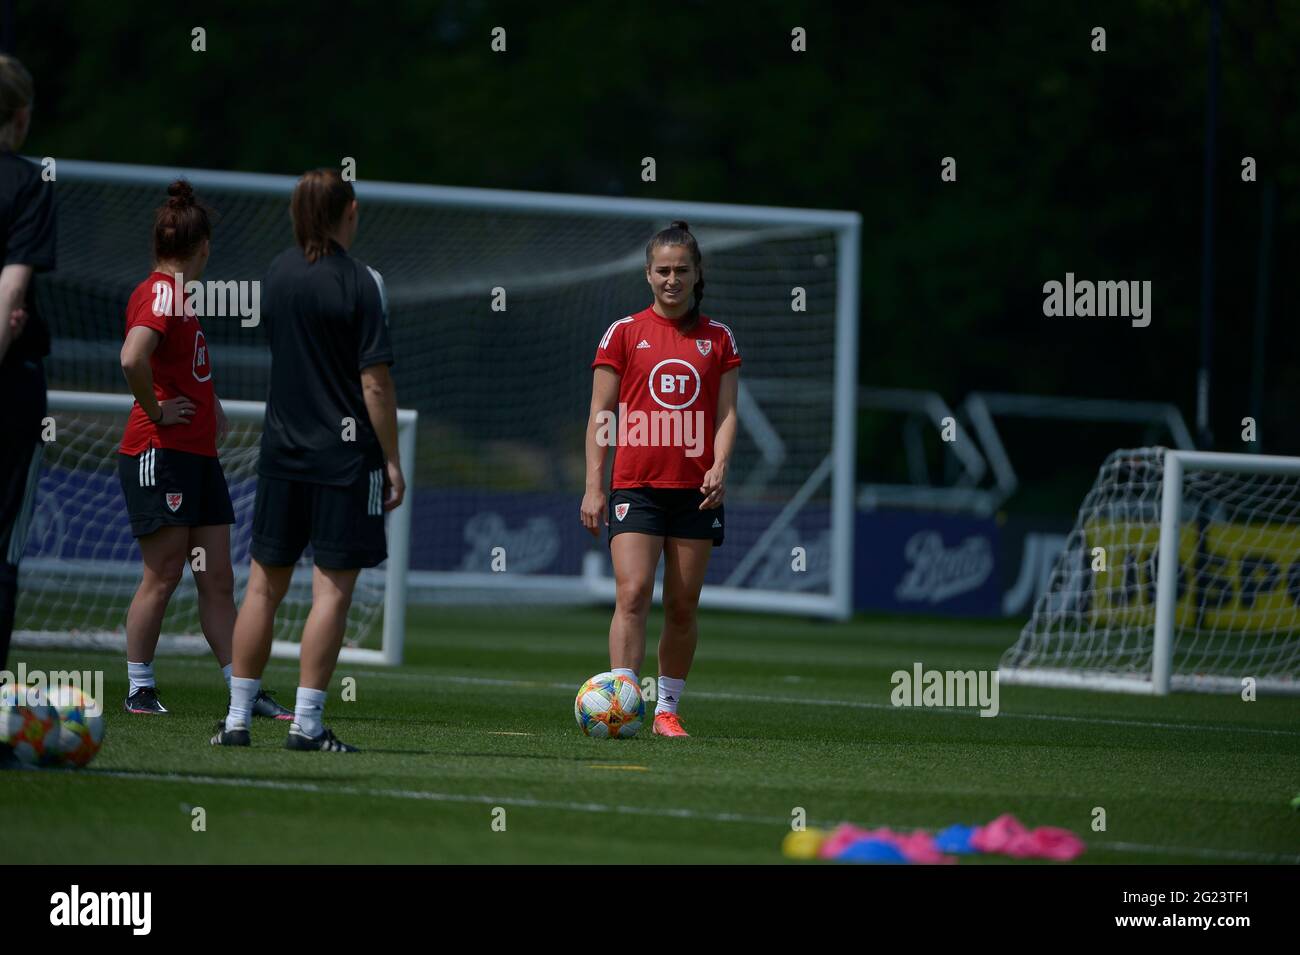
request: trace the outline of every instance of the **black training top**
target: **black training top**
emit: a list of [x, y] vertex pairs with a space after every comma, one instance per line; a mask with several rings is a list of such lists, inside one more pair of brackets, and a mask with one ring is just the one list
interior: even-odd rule
[[384, 458], [365, 406], [360, 374], [365, 367], [394, 363], [387, 325], [387, 302], [381, 274], [349, 256], [340, 246], [331, 242], [329, 253], [310, 264], [297, 246], [285, 251], [272, 262], [262, 288], [262, 316], [270, 341], [272, 368], [258, 472], [265, 476], [336, 486], [352, 484], [366, 471], [381, 467]]
[[[32, 266], [34, 273], [51, 270], [56, 266], [56, 238], [53, 183], [42, 180], [40, 167], [8, 151], [0, 152], [0, 258], [4, 265], [20, 264]], [[50, 334], [47, 324], [36, 310], [34, 280], [28, 287], [25, 306], [28, 317], [23, 333], [11, 344], [4, 361], [4, 371], [19, 363], [38, 360], [50, 353]]]

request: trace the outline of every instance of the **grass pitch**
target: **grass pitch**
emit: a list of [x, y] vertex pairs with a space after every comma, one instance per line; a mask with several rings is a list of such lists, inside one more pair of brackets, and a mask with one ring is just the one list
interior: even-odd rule
[[[224, 687], [212, 658], [162, 657], [155, 668], [170, 717], [131, 717], [121, 712], [126, 667], [120, 655], [14, 649], [8, 667], [105, 670], [107, 732], [104, 750], [86, 771], [7, 772], [0, 776], [0, 816], [6, 819], [6, 857], [29, 862], [96, 863], [607, 862], [612, 858], [650, 863], [775, 862], [797, 806], [811, 824], [941, 828], [954, 822], [981, 823], [1010, 811], [1028, 825], [1066, 826], [1085, 838], [1089, 863], [1300, 862], [1300, 815], [1287, 805], [1300, 789], [1300, 699], [1178, 695], [1164, 699], [1002, 686], [1000, 716], [980, 719], [974, 710], [894, 708], [890, 674], [920, 661], [926, 669], [991, 669], [1016, 636], [1015, 624], [867, 618], [839, 624], [705, 612], [700, 647], [681, 711], [691, 740], [664, 740], [648, 731], [629, 741], [589, 741], [573, 723], [572, 698], [583, 679], [607, 667], [605, 610], [416, 610], [409, 614], [407, 664], [397, 670], [341, 665], [331, 690], [325, 719], [360, 755], [302, 754], [281, 749], [287, 724], [256, 720], [251, 750], [216, 750], [206, 742], [226, 704]], [[298, 670], [292, 661], [273, 661], [263, 682], [291, 707]], [[340, 680], [356, 678], [356, 702], [340, 701]], [[1106, 831], [1092, 831], [1095, 806], [1105, 809]], [[197, 807], [204, 809], [206, 831], [193, 831]], [[653, 636], [645, 673], [655, 674]]]

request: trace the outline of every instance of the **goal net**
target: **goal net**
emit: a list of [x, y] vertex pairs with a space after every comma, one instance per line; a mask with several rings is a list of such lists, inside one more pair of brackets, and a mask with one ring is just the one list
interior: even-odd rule
[[[408, 598], [413, 602], [488, 602], [498, 607], [546, 601], [608, 601], [614, 594], [606, 544], [587, 535], [577, 518], [584, 482], [584, 440], [595, 346], [609, 323], [645, 307], [644, 247], [673, 218], [687, 218], [701, 243], [707, 282], [704, 312], [733, 328], [742, 356], [739, 434], [728, 480], [726, 545], [713, 553], [702, 604], [841, 617], [851, 612], [853, 471], [859, 215], [844, 213], [361, 182], [355, 183], [362, 213], [354, 254], [385, 277], [398, 401], [418, 414]], [[56, 338], [47, 367], [52, 389], [125, 394], [118, 360], [127, 296], [148, 271], [151, 217], [172, 178], [184, 175], [217, 214], [205, 281], [260, 281], [274, 256], [294, 244], [287, 204], [296, 177], [62, 161], [58, 162], [59, 269], [37, 281], [36, 294]], [[264, 330], [233, 319], [204, 320], [218, 394], [225, 400], [265, 401], [270, 359]], [[66, 562], [60, 587], [75, 608], [98, 602], [101, 578], [77, 578], [75, 560]], [[88, 441], [83, 457], [111, 451], [113, 428], [105, 426], [92, 450]], [[19, 624], [45, 629], [45, 622], [24, 603]], [[42, 513], [63, 507], [42, 495]]]
[[[16, 616], [16, 643], [28, 645], [123, 647], [126, 610], [140, 580], [140, 554], [131, 534], [117, 471], [117, 449], [132, 399], [125, 395], [54, 391], [49, 401], [54, 434], [45, 444], [33, 517], [21, 569], [21, 587]], [[355, 662], [396, 663], [401, 661], [404, 617], [404, 571], [409, 545], [410, 508], [406, 503], [386, 517], [390, 560], [359, 575], [340, 658]], [[237, 597], [247, 580], [258, 453], [264, 410], [263, 403], [225, 400], [230, 430], [218, 449], [237, 517], [230, 536]], [[193, 573], [203, 571], [210, 555], [193, 553], [169, 605], [161, 642], [164, 650], [208, 652], [200, 624]], [[294, 656], [311, 602], [310, 551], [295, 569], [290, 589], [277, 616], [273, 652], [279, 656]], [[405, 458], [413, 454], [415, 413], [399, 411], [399, 438]]]
[[1107, 458], [1055, 565], [1050, 582], [1016, 644], [1003, 655], [1000, 673], [1004, 682], [1167, 694], [1172, 689], [1239, 692], [1247, 685], [1282, 692], [1300, 692], [1300, 458], [1149, 449], [1115, 451]]

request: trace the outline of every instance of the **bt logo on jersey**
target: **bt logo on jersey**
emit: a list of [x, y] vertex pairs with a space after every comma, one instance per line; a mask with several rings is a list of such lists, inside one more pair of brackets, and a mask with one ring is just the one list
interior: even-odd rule
[[207, 381], [211, 376], [211, 370], [208, 351], [204, 334], [201, 330], [197, 330], [195, 339], [192, 373], [197, 381]]
[[686, 408], [693, 404], [700, 392], [701, 384], [700, 374], [695, 367], [683, 359], [669, 358], [659, 362], [651, 371], [649, 377], [649, 389], [651, 396], [660, 406], [672, 410], [678, 410]]
[[690, 376], [670, 373], [661, 373], [658, 392], [670, 395], [676, 392], [680, 394], [686, 394], [690, 380]]

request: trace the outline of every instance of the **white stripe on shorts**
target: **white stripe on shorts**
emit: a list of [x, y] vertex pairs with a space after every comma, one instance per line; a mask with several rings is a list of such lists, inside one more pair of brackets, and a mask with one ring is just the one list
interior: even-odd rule
[[34, 505], [44, 447], [43, 442], [34, 451], [29, 465], [22, 503], [10, 536], [7, 558], [8, 564], [17, 565], [25, 549], [34, 510]]

